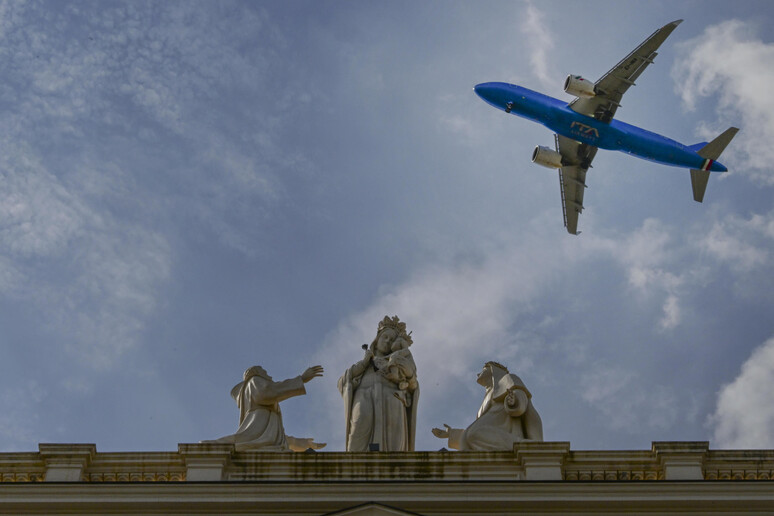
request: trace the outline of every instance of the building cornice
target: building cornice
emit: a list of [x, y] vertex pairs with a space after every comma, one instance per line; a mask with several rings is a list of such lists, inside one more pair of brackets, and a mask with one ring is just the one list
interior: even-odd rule
[[0, 513], [28, 514], [33, 513], [57, 514], [64, 513], [96, 514], [115, 513], [257, 514], [262, 513], [303, 514], [323, 514], [370, 502], [382, 504], [421, 514], [504, 514], [634, 512], [661, 514], [691, 513], [696, 514], [718, 514], [763, 513], [774, 509], [774, 485], [770, 482], [719, 481], [601, 482], [525, 481], [496, 482], [492, 481], [435, 481], [298, 482], [294, 481], [258, 482], [96, 483], [14, 483], [0, 486]]
[[306, 453], [236, 452], [232, 445], [208, 443], [180, 444], [177, 452], [98, 452], [94, 444], [41, 444], [37, 453], [0, 453], [0, 482], [78, 481], [83, 482], [166, 482], [197, 481], [346, 482], [369, 481], [515, 481], [548, 480], [579, 482], [697, 480], [774, 480], [774, 450], [710, 450], [708, 442], [654, 442], [650, 450], [599, 450], [595, 451], [571, 450], [569, 442], [524, 442], [515, 445], [513, 451], [491, 452], [310, 452]]

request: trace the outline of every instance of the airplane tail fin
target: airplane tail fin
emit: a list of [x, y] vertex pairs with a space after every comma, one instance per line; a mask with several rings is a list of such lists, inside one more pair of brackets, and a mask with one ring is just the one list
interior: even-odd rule
[[[739, 128], [731, 127], [710, 142], [698, 148], [694, 149], [699, 155], [707, 160], [715, 161], [720, 155], [736, 134]], [[694, 200], [698, 202], [702, 202], [707, 185], [710, 173], [710, 169], [704, 170], [691, 169], [690, 171]], [[691, 147], [698, 147], [698, 144]]]

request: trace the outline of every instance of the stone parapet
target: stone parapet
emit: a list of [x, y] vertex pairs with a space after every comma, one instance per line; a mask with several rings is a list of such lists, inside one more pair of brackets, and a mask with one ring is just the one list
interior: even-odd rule
[[703, 466], [705, 480], [774, 480], [774, 450], [718, 450], [707, 453]]
[[0, 482], [181, 482], [222, 481], [231, 482], [258, 481], [295, 482], [424, 481], [489, 481], [493, 482], [538, 481], [594, 482], [607, 481], [713, 481], [730, 480], [753, 481], [774, 479], [774, 450], [710, 450], [708, 442], [654, 442], [650, 450], [620, 451], [573, 451], [569, 442], [524, 442], [516, 444], [513, 451], [487, 452], [310, 452], [304, 453], [236, 452], [232, 445], [208, 443], [180, 444], [177, 452], [97, 452], [95, 444], [41, 444], [37, 453], [0, 453]]
[[23, 453], [0, 453], [0, 482], [39, 482], [45, 479], [46, 465], [40, 453], [32, 452], [25, 452]]
[[652, 451], [659, 461], [659, 465], [663, 472], [663, 480], [700, 480], [704, 479], [703, 465], [709, 448], [709, 442], [652, 442]]
[[231, 457], [235, 453], [234, 446], [230, 444], [201, 443], [199, 444], [178, 444], [178, 451], [184, 460], [186, 467], [186, 480], [191, 481], [218, 481], [227, 479], [227, 469], [231, 463]]
[[289, 454], [275, 453], [243, 452], [234, 455], [232, 464], [227, 473], [227, 480], [236, 481], [399, 481], [446, 480], [450, 481], [467, 480], [499, 480], [510, 481], [523, 479], [523, 470], [516, 461], [513, 452], [315, 452]]
[[555, 480], [563, 480], [563, 466], [570, 452], [570, 442], [521, 442], [514, 446], [517, 461], [524, 470], [524, 480], [536, 481]]
[[41, 443], [39, 446], [39, 453], [46, 468], [44, 480], [48, 482], [70, 482], [81, 481], [85, 471], [96, 453], [96, 444], [49, 444]]

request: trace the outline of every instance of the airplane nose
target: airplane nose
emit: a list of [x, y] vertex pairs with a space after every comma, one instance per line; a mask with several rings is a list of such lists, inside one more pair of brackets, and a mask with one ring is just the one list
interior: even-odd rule
[[491, 103], [495, 101], [496, 94], [496, 89], [492, 83], [482, 83], [477, 85], [473, 89], [474, 91], [481, 99]]

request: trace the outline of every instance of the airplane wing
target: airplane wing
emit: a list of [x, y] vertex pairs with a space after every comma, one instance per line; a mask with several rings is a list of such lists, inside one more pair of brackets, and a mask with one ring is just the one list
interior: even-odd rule
[[664, 26], [656, 31], [633, 51], [595, 83], [596, 96], [589, 98], [578, 98], [569, 104], [570, 108], [579, 113], [589, 116], [606, 123], [610, 122], [619, 106], [623, 95], [634, 82], [657, 55], [656, 51], [671, 33], [683, 20], [676, 20]]
[[597, 151], [596, 147], [581, 143], [557, 134], [555, 137], [556, 149], [562, 156], [562, 162], [567, 164], [559, 168], [559, 176], [564, 222], [568, 232], [575, 235], [579, 233], [577, 229], [578, 217], [583, 209], [583, 201], [586, 173]]

